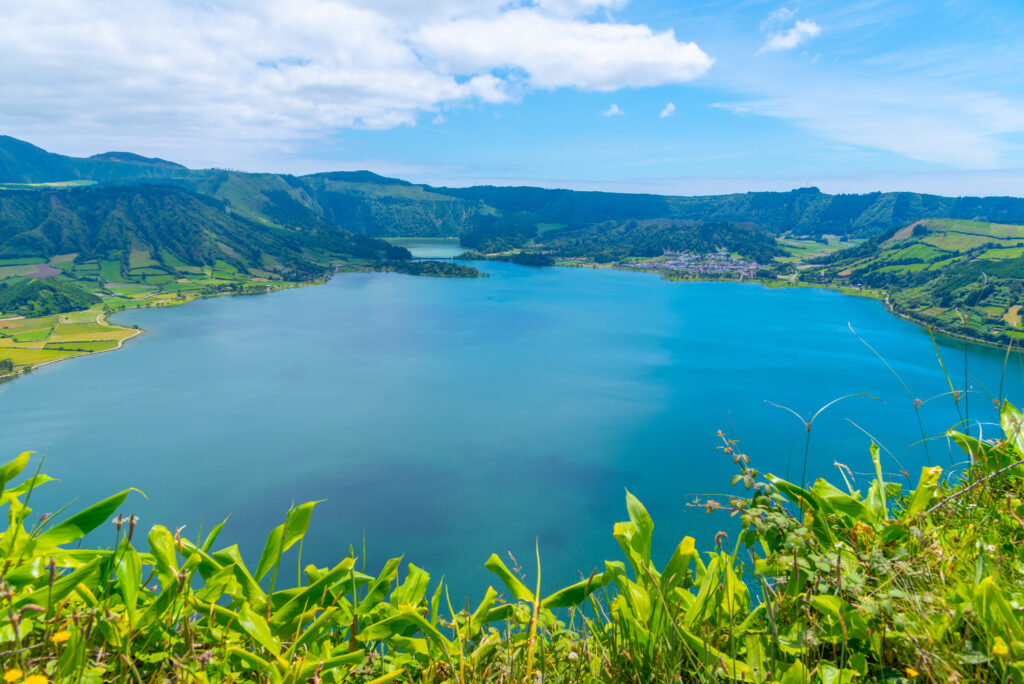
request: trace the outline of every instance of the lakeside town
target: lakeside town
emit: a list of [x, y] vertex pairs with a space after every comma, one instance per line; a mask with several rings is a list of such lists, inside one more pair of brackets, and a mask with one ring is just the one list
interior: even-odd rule
[[669, 270], [684, 273], [707, 276], [748, 277], [753, 277], [761, 266], [756, 262], [740, 258], [725, 252], [699, 254], [687, 252], [665, 252], [663, 257], [643, 261], [622, 263], [620, 265], [626, 267], [642, 269]]

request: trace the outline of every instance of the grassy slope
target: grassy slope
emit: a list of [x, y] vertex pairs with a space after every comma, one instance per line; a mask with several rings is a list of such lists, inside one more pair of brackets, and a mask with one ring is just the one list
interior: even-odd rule
[[916, 223], [914, 228], [901, 230], [892, 237], [861, 248], [834, 254], [822, 277], [827, 281], [859, 283], [889, 290], [891, 303], [896, 310], [949, 331], [991, 341], [1006, 341], [1020, 326], [1014, 307], [1024, 304], [1024, 226], [943, 219], [930, 219]]

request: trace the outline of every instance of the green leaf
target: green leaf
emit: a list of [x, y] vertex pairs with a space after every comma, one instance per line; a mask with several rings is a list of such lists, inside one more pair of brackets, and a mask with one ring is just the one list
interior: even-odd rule
[[347, 558], [323, 575], [315, 582], [293, 597], [281, 607], [274, 611], [272, 615], [272, 623], [275, 627], [287, 625], [298, 616], [309, 610], [323, 607], [318, 604], [326, 589], [338, 582], [347, 582], [347, 578], [351, 575], [355, 562], [355, 558]]
[[406, 604], [415, 606], [422, 601], [428, 588], [430, 576], [427, 572], [411, 563], [407, 567], [407, 575], [405, 581], [392, 592], [391, 603], [396, 606]]
[[176, 547], [172, 534], [164, 526], [156, 525], [151, 528], [147, 538], [157, 572], [164, 587], [175, 581], [178, 570]]
[[494, 603], [498, 593], [490, 586], [486, 590], [484, 598], [474, 612], [471, 614], [469, 624], [469, 634], [471, 638], [476, 635], [486, 621], [486, 618]]
[[201, 550], [208, 553], [210, 548], [212, 547], [230, 516], [228, 516], [210, 531], [202, 545]]
[[817, 496], [824, 510], [840, 514], [851, 522], [860, 522], [871, 524], [877, 522], [877, 516], [871, 509], [852, 496], [839, 490], [824, 479], [817, 479], [813, 487], [813, 491]]
[[36, 547], [58, 546], [77, 541], [109, 519], [112, 515], [123, 503], [130, 492], [139, 490], [132, 488], [123, 491], [99, 502], [44, 532], [36, 538]]
[[416, 626], [430, 639], [441, 646], [450, 653], [452, 646], [451, 642], [443, 636], [439, 630], [411, 608], [404, 608], [397, 614], [366, 627], [355, 637], [361, 641], [379, 641], [387, 639], [392, 635], [404, 631], [408, 626]]
[[31, 455], [36, 452], [31, 451], [27, 451], [22, 453], [14, 459], [0, 467], [0, 490], [4, 490], [6, 483], [18, 475], [26, 466]]
[[782, 684], [809, 684], [810, 680], [809, 673], [807, 669], [801, 661], [796, 661], [787, 669], [779, 683]]
[[[4, 493], [6, 495], [21, 496], [38, 487], [48, 482], [54, 481], [56, 479], [41, 473], [34, 476], [14, 487], [6, 490]], [[30, 454], [35, 452], [26, 452]]]
[[141, 562], [138, 554], [126, 539], [122, 543], [118, 552], [115, 572], [118, 582], [118, 590], [124, 600], [129, 620], [131, 624], [137, 623], [136, 607], [141, 580]]
[[97, 589], [97, 580], [100, 575], [100, 567], [109, 557], [109, 551], [74, 571], [57, 579], [52, 586], [43, 591], [23, 594], [14, 600], [14, 607], [19, 610], [29, 603], [39, 604], [46, 608], [57, 604], [81, 586], [87, 590]]
[[492, 554], [485, 563], [485, 567], [500, 578], [515, 599], [532, 603], [534, 600], [534, 594], [517, 578], [513, 574], [496, 554]]
[[992, 576], [984, 578], [974, 589], [974, 606], [979, 616], [983, 620], [982, 624], [990, 634], [994, 632], [998, 635], [1005, 634], [1012, 640], [1024, 641], [1024, 629], [1018, 620], [1012, 608], [995, 582]]
[[661, 589], [663, 593], [667, 593], [680, 584], [689, 571], [689, 566], [692, 561], [699, 558], [695, 548], [695, 541], [693, 537], [687, 536], [678, 545], [661, 575]]
[[542, 600], [541, 607], [545, 609], [564, 608], [581, 604], [591, 593], [608, 585], [612, 580], [612, 576], [605, 573], [596, 573], [591, 577], [560, 589]]
[[264, 648], [276, 656], [280, 655], [281, 645], [272, 635], [269, 626], [264, 618], [253, 611], [248, 603], [244, 603], [238, 613], [237, 624], [251, 637]]
[[631, 521], [636, 527], [637, 534], [634, 547], [638, 551], [645, 566], [650, 566], [651, 549], [654, 526], [653, 521], [648, 512], [638, 499], [627, 490], [626, 495], [627, 510]]
[[368, 589], [367, 594], [358, 604], [356, 611], [359, 615], [364, 615], [368, 613], [380, 602], [387, 596], [391, 583], [397, 575], [398, 569], [403, 557], [399, 557], [388, 560], [380, 574], [372, 583]]
[[303, 504], [289, 511], [286, 522], [276, 527], [269, 535], [257, 566], [255, 578], [258, 582], [279, 562], [279, 555], [289, 549], [304, 536], [308, 528], [313, 507], [321, 501], [311, 501]]
[[938, 466], [922, 468], [918, 484], [903, 514], [902, 519], [907, 520], [927, 510], [932, 500], [940, 478], [942, 474], [942, 468]]

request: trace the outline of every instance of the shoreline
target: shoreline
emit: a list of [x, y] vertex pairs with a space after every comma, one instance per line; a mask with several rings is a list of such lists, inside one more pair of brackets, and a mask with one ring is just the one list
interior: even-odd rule
[[[555, 268], [584, 268], [616, 270], [656, 275], [663, 281], [679, 283], [690, 282], [756, 284], [768, 289], [813, 288], [837, 291], [842, 295], [859, 297], [879, 301], [890, 314], [940, 336], [991, 348], [1004, 349], [1005, 345], [954, 332], [925, 322], [905, 313], [896, 311], [891, 304], [889, 292], [874, 290], [861, 290], [829, 284], [757, 278], [703, 278], [698, 276], [676, 277], [663, 271], [608, 264], [570, 263], [555, 264]], [[114, 329], [123, 329], [132, 333], [118, 341], [117, 345], [109, 349], [82, 353], [41, 362], [29, 368], [0, 377], [0, 382], [6, 382], [31, 373], [40, 368], [79, 357], [116, 351], [122, 349], [126, 342], [143, 334], [145, 330], [141, 328], [130, 328], [109, 321], [109, 316], [135, 309], [177, 307], [197, 301], [225, 296], [252, 296], [236, 292], [220, 292], [220, 293], [201, 295], [175, 302], [162, 302], [152, 306], [137, 306], [127, 307], [108, 313], [99, 312], [96, 317], [97, 324]], [[295, 282], [267, 287], [264, 291], [253, 294], [270, 294], [277, 291], [324, 284], [337, 275], [353, 272], [368, 272], [357, 270], [337, 270], [328, 277], [306, 282]], [[452, 257], [445, 260], [456, 260]]]
[[[769, 289], [779, 289], [804, 287], [833, 290], [847, 296], [853, 296], [880, 301], [890, 314], [940, 336], [986, 347], [1005, 350], [1008, 345], [952, 331], [916, 318], [912, 315], [896, 311], [890, 303], [890, 292], [881, 290], [863, 290], [824, 283], [810, 283], [801, 281], [789, 282], [781, 280], [768, 280], [757, 278], [725, 278], [675, 277], [663, 271], [650, 269], [634, 268], [627, 266], [584, 263], [558, 263], [555, 267], [606, 269], [644, 273], [661, 276], [662, 280], [669, 282], [707, 282], [711, 283], [722, 282], [758, 284]], [[1024, 353], [1024, 349], [1020, 349], [1017, 353]]]

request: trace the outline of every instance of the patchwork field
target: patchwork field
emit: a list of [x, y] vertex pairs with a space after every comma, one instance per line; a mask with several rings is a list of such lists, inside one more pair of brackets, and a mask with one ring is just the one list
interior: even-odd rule
[[1021, 309], [1024, 304], [1024, 226], [960, 220], [929, 219], [916, 222], [883, 240], [871, 242], [860, 248], [837, 252], [829, 258], [822, 281], [857, 284], [889, 291], [892, 309], [947, 331], [991, 342], [1006, 342], [1021, 325]]

